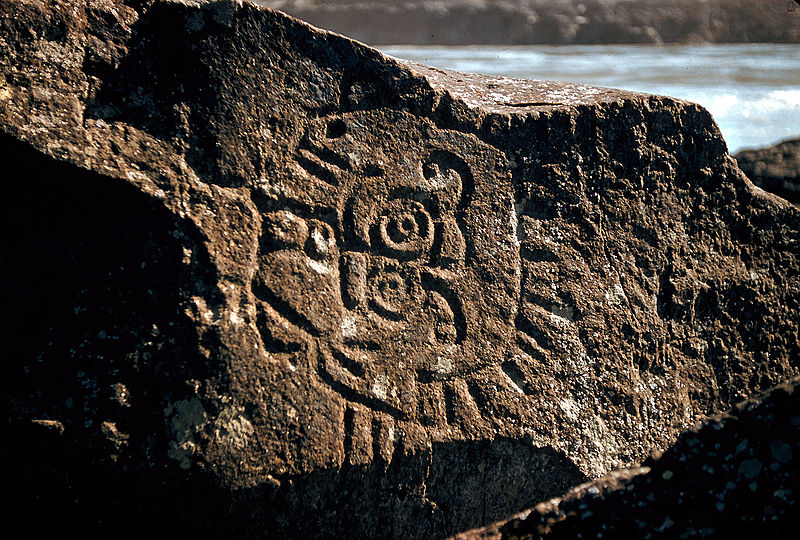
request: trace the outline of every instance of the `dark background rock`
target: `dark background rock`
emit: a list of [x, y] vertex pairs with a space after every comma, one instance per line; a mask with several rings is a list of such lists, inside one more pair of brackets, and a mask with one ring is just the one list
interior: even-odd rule
[[261, 4], [279, 9], [326, 29], [342, 33], [369, 44], [429, 44], [434, 45], [500, 44], [704, 43], [800, 42], [800, 10], [785, 0], [609, 0], [513, 0], [498, 2], [471, 0], [420, 1], [362, 0], [258, 0]]
[[458, 535], [459, 540], [515, 538], [726, 538], [756, 535], [771, 538], [791, 538], [799, 525], [797, 488], [800, 477], [798, 458], [800, 451], [800, 382], [796, 379], [756, 399], [750, 400], [686, 433], [664, 455], [647, 462], [648, 469], [638, 469], [627, 475], [618, 473], [572, 490], [566, 495], [539, 505], [526, 516], [512, 519], [484, 529]]
[[741, 170], [758, 186], [765, 190], [776, 194], [795, 203], [800, 203], [800, 139], [793, 139], [784, 141], [770, 147], [741, 151], [734, 155]]
[[39, 529], [101, 530], [126, 537], [154, 530], [215, 537], [310, 536], [441, 537], [513, 513], [587, 479], [638, 463], [699, 421], [798, 373], [799, 210], [754, 188], [738, 170], [709, 114], [697, 105], [667, 98], [575, 85], [465, 75], [399, 62], [340, 36], [326, 34], [282, 14], [241, 3], [0, 0], [0, 149], [4, 162], [0, 266], [0, 338], [8, 350], [1, 402], [11, 442], [2, 449], [3, 476], [17, 488], [7, 506], [30, 537]]

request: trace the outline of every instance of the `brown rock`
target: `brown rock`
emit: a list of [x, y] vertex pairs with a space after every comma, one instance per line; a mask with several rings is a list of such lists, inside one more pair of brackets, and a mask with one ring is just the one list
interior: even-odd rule
[[522, 539], [565, 538], [725, 538], [757, 535], [769, 538], [792, 537], [800, 523], [796, 510], [798, 500], [796, 489], [799, 481], [797, 457], [800, 452], [800, 380], [794, 379], [763, 396], [749, 400], [687, 432], [663, 456], [648, 463], [650, 467], [616, 473], [571, 490], [564, 496], [539, 504], [529, 512], [486, 528], [457, 535], [458, 540], [516, 538]]
[[505, 0], [497, 3], [480, 0], [397, 1], [389, 0], [257, 0], [260, 4], [281, 10], [326, 29], [332, 30], [371, 44], [461, 45], [480, 44], [563, 44], [696, 43], [700, 42], [725, 43], [800, 42], [800, 11], [785, 0], [607, 0]]
[[793, 139], [784, 141], [772, 146], [758, 149], [741, 151], [734, 156], [741, 170], [758, 186], [795, 203], [800, 203], [800, 139]]
[[280, 13], [237, 3], [0, 0], [0, 147], [4, 165], [0, 274], [6, 366], [3, 406], [9, 419], [4, 474], [16, 488], [12, 509], [21, 529], [88, 529], [129, 536], [155, 531], [200, 536], [442, 536], [498, 519], [667, 447], [687, 426], [798, 373], [798, 209], [755, 189], [735, 166], [706, 110], [672, 99], [576, 85], [477, 77], [397, 62], [348, 39], [318, 31]]

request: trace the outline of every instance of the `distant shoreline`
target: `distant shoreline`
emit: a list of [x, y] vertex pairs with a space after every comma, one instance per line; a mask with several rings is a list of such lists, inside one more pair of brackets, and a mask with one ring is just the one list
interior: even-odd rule
[[792, 0], [510, 0], [500, 2], [489, 2], [477, 0], [444, 0], [435, 2], [371, 0], [342, 0], [332, 3], [319, 0], [254, 0], [259, 4], [278, 9], [323, 28], [337, 32], [372, 45], [407, 45], [621, 44], [772, 43], [800, 43], [800, 7]]
[[797, 44], [599, 45], [456, 46], [380, 46], [380, 50], [392, 56], [443, 69], [522, 79], [535, 79], [579, 83], [602, 87], [620, 88], [649, 94], [666, 95], [700, 104], [709, 110], [718, 124], [731, 151], [768, 146], [800, 135], [800, 91], [797, 87], [797, 55], [800, 49]]

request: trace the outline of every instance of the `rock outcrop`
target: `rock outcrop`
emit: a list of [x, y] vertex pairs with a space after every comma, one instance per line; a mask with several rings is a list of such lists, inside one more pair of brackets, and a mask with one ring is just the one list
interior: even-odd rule
[[722, 538], [755, 535], [771, 538], [789, 537], [796, 531], [800, 521], [796, 511], [798, 483], [800, 479], [797, 460], [800, 453], [800, 380], [796, 379], [774, 389], [766, 395], [739, 404], [727, 413], [714, 417], [700, 428], [688, 431], [662, 457], [651, 460], [648, 467], [618, 472], [571, 490], [567, 495], [540, 504], [525, 515], [479, 530], [457, 535], [458, 540], [516, 538], [540, 539], [549, 538]]
[[667, 98], [575, 85], [464, 75], [398, 62], [346, 38], [325, 33], [275, 11], [237, 2], [0, 0], [0, 149], [4, 162], [0, 267], [5, 371], [2, 404], [8, 418], [3, 474], [15, 492], [8, 507], [22, 529], [88, 530], [134, 536], [154, 530], [204, 537], [320, 536], [440, 537], [499, 519], [669, 446], [688, 425], [799, 373], [800, 213], [792, 205], [756, 189], [735, 166], [709, 113], [693, 104]]
[[796, 204], [800, 203], [800, 139], [794, 139], [785, 141], [769, 147], [750, 150], [743, 150], [734, 155], [741, 170], [758, 186], [765, 190], [776, 194]]
[[635, 43], [719, 43], [800, 42], [800, 10], [785, 0], [578, 0], [506, 0], [498, 3], [479, 0], [444, 0], [436, 1], [348, 0], [333, 2], [321, 0], [257, 0], [263, 5], [279, 9], [324, 28], [345, 34], [370, 44], [462, 45], [475, 44], [612, 44]]

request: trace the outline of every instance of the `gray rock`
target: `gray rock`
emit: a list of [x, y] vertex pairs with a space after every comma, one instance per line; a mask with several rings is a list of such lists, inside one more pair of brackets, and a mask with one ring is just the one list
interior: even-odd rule
[[232, 537], [297, 536], [424, 537], [444, 535], [499, 519], [597, 475], [638, 463], [700, 419], [798, 373], [798, 209], [755, 188], [735, 166], [709, 113], [696, 105], [667, 98], [583, 86], [463, 75], [397, 62], [346, 38], [322, 32], [280, 13], [238, 2], [0, 1], [0, 146], [4, 162], [0, 271], [6, 370], [2, 403], [8, 419], [3, 472], [15, 490], [12, 511], [22, 529], [94, 530], [125, 537], [153, 532]]

